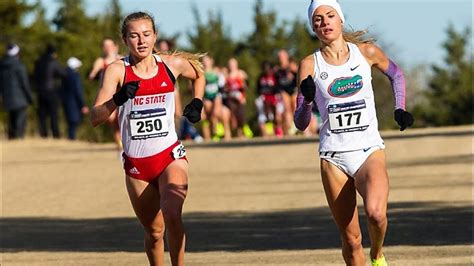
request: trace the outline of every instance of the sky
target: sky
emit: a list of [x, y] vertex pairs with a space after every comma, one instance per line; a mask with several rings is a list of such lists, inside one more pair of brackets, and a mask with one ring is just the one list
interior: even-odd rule
[[[444, 55], [442, 44], [447, 39], [446, 30], [451, 23], [459, 32], [468, 26], [472, 26], [472, 17], [473, 9], [471, 0], [339, 0], [348, 25], [354, 29], [368, 29], [370, 33], [375, 35], [380, 45], [384, 47], [389, 57], [402, 64], [413, 67], [419, 64], [442, 64]], [[186, 33], [193, 30], [195, 23], [191, 8], [194, 2], [197, 6], [203, 21], [207, 21], [207, 15], [209, 11], [216, 12], [221, 10], [225, 27], [229, 29], [232, 37], [236, 40], [240, 39], [253, 32], [253, 9], [256, 0], [119, 0], [124, 14], [139, 11], [148, 11], [154, 16], [158, 29], [169, 36], [181, 32], [178, 44], [186, 47], [188, 42]], [[307, 10], [310, 0], [263, 0], [264, 11], [273, 10], [277, 12], [277, 19], [291, 21], [298, 19], [307, 21]], [[109, 4], [110, 0], [84, 0], [87, 15], [99, 15]], [[58, 0], [40, 0], [50, 19], [58, 9]], [[471, 52], [472, 50], [472, 35], [471, 37]]]

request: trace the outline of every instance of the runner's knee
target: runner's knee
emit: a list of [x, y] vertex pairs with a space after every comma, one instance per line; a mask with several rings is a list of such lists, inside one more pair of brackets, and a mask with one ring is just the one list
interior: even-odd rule
[[149, 239], [153, 242], [159, 241], [160, 240], [164, 238], [165, 231], [165, 227], [164, 224], [157, 224], [147, 227], [145, 227], [145, 237]]
[[362, 236], [359, 232], [359, 234], [351, 234], [345, 235], [342, 237], [343, 245], [345, 248], [347, 250], [351, 252], [358, 249], [362, 248]]
[[369, 222], [378, 226], [383, 226], [383, 224], [385, 224], [387, 220], [386, 212], [381, 208], [379, 207], [370, 206], [366, 207], [366, 214]]

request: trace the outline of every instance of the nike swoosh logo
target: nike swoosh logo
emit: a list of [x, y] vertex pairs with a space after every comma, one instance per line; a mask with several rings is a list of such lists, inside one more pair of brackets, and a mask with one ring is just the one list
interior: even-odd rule
[[367, 149], [363, 149], [363, 152], [366, 152], [371, 149], [369, 148], [365, 148]]
[[358, 65], [352, 68], [351, 66], [350, 70], [353, 71], [359, 67], [361, 65]]

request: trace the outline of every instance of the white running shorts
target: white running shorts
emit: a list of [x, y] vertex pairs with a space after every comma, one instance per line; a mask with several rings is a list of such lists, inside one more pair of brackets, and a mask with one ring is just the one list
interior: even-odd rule
[[362, 165], [372, 153], [378, 150], [383, 150], [386, 145], [382, 144], [380, 145], [376, 145], [363, 149], [351, 151], [343, 152], [320, 152], [320, 158], [328, 161], [333, 164], [339, 168], [345, 173], [354, 179], [356, 173]]

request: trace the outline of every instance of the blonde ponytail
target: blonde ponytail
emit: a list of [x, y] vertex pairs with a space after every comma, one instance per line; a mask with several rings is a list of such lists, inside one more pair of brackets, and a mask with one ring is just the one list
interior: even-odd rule
[[195, 54], [187, 52], [175, 50], [173, 51], [158, 51], [157, 54], [160, 55], [160, 54], [167, 55], [178, 56], [188, 61], [192, 66], [195, 70], [198, 75], [199, 76], [200, 76], [205, 73], [204, 68], [204, 67], [201, 61], [201, 59], [208, 53], [195, 53]]
[[343, 37], [346, 42], [350, 42], [355, 44], [370, 43], [375, 43], [376, 41], [374, 38], [367, 36], [368, 32], [368, 30], [348, 31], [344, 30], [343, 35]]

